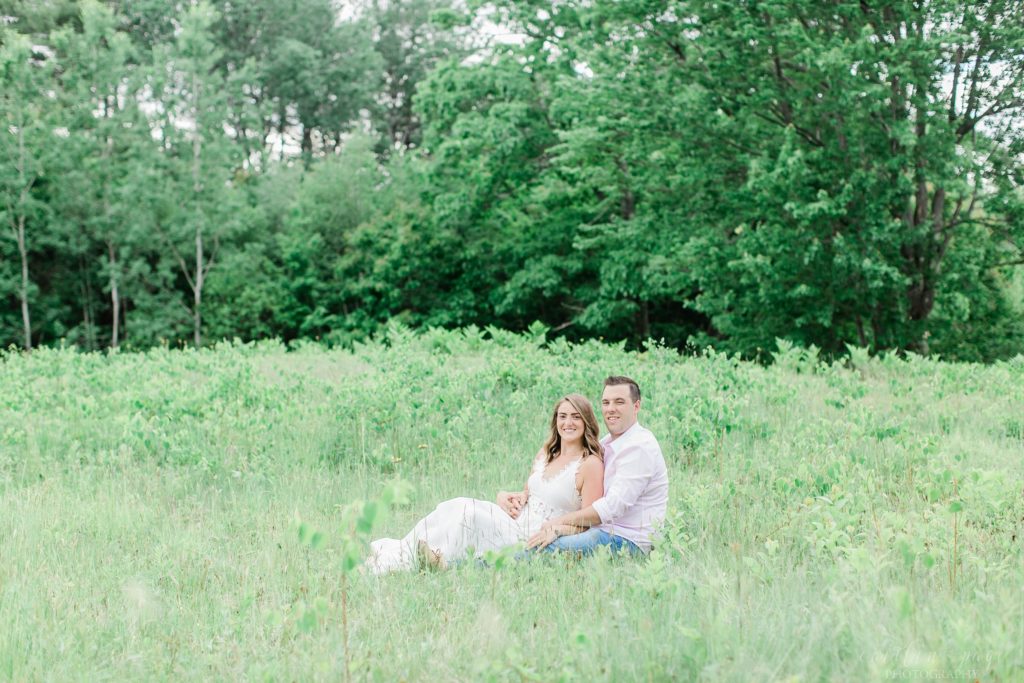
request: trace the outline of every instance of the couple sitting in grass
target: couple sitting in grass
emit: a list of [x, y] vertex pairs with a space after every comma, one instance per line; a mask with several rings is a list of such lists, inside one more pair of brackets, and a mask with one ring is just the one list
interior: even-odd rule
[[451, 561], [463, 560], [471, 548], [479, 558], [484, 553], [525, 542], [531, 552], [569, 552], [586, 555], [605, 545], [614, 553], [625, 551], [634, 554], [650, 552], [653, 527], [665, 517], [668, 489], [667, 468], [659, 445], [653, 434], [636, 421], [642, 398], [637, 383], [628, 377], [614, 376], [605, 379], [601, 408], [609, 434], [599, 441], [599, 429], [591, 403], [581, 395], [569, 394], [556, 403], [547, 440], [536, 457], [524, 490], [517, 492], [499, 492], [496, 503], [466, 498], [443, 501], [402, 539], [380, 539], [372, 543], [367, 568], [376, 573], [413, 569], [419, 565], [443, 568]]

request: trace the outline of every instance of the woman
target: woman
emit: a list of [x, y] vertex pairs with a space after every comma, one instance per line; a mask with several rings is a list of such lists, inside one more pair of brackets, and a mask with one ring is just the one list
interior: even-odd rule
[[[551, 419], [549, 436], [536, 458], [524, 491], [520, 493], [499, 492], [496, 503], [466, 498], [456, 498], [439, 504], [435, 510], [417, 523], [409, 534], [401, 540], [384, 538], [371, 543], [371, 553], [366, 562], [368, 569], [375, 573], [412, 569], [419, 563], [442, 568], [450, 561], [464, 558], [471, 547], [478, 558], [486, 551], [498, 549], [523, 542], [538, 531], [544, 521], [586, 507], [603, 495], [603, 456], [597, 422], [591, 403], [580, 394], [569, 394], [557, 402]], [[556, 535], [569, 535], [581, 530], [573, 527], [558, 527], [549, 532]]]

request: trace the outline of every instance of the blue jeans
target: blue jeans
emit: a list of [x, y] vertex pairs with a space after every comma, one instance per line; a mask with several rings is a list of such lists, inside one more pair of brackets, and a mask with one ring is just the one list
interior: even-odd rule
[[642, 555], [640, 548], [630, 540], [610, 534], [603, 530], [595, 527], [581, 533], [559, 537], [551, 544], [544, 548], [542, 552], [564, 552], [573, 553], [583, 556], [592, 556], [599, 547], [608, 546], [613, 554], [617, 554], [624, 550], [632, 556]]

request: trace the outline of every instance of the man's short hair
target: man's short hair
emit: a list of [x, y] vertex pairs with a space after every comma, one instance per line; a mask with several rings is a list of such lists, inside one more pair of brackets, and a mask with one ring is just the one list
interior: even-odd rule
[[604, 382], [604, 387], [612, 386], [629, 385], [630, 396], [633, 403], [640, 401], [641, 397], [641, 393], [637, 382], [629, 377], [625, 376], [608, 376]]

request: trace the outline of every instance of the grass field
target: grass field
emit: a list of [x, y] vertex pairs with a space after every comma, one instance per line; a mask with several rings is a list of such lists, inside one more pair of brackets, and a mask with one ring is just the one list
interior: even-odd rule
[[[1024, 674], [1024, 358], [987, 367], [888, 357], [828, 365], [797, 349], [785, 349], [768, 369], [712, 354], [693, 359], [656, 346], [637, 354], [604, 344], [544, 343], [541, 336], [432, 331], [417, 335], [396, 327], [387, 339], [349, 352], [308, 346], [288, 351], [277, 345], [223, 345], [213, 350], [104, 355], [52, 350], [3, 356], [0, 374], [0, 680], [344, 680], [347, 659], [354, 680], [705, 680], [709, 681], [1020, 680]], [[491, 499], [497, 489], [521, 486], [556, 398], [573, 390], [596, 398], [606, 373], [633, 375], [646, 393], [640, 420], [658, 435], [671, 471], [670, 507], [664, 537], [648, 561], [536, 562], [377, 578], [343, 572], [342, 508], [357, 499], [374, 498], [396, 476], [413, 485], [411, 501], [378, 521], [371, 535], [401, 535], [440, 500], [460, 495]], [[301, 527], [323, 533], [320, 546], [299, 540]]]

